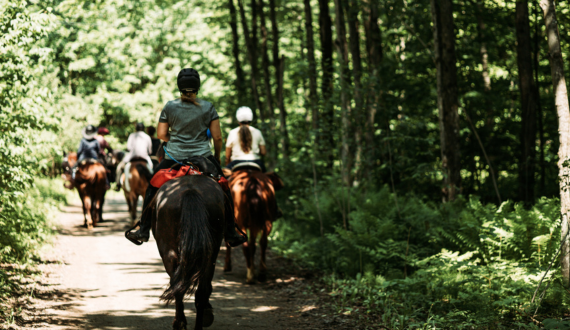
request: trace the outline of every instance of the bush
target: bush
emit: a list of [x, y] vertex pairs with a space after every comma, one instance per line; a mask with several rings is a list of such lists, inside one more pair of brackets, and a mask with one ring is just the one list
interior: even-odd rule
[[[453, 329], [530, 327], [531, 317], [538, 306], [530, 303], [538, 282], [553, 259], [559, 246], [560, 228], [559, 203], [557, 199], [542, 198], [530, 209], [508, 201], [499, 206], [482, 204], [477, 197], [463, 198], [443, 205], [428, 203], [414, 195], [399, 197], [396, 204], [395, 197], [385, 185], [378, 189], [363, 187], [352, 192], [350, 198], [351, 210], [345, 230], [338, 201], [347, 195], [342, 188], [320, 191], [319, 206], [326, 231], [323, 237], [316, 228], [319, 223], [318, 210], [314, 200], [299, 198], [295, 201], [300, 206], [282, 222], [276, 224], [277, 234], [273, 237], [275, 247], [282, 252], [325, 272], [325, 282], [330, 289], [339, 313], [352, 313], [357, 312], [382, 315], [382, 322], [390, 328], [399, 329], [432, 327]], [[567, 308], [566, 293], [559, 284], [557, 272], [551, 271], [545, 282], [552, 281], [539, 310], [539, 316], [543, 318], [560, 317]]]

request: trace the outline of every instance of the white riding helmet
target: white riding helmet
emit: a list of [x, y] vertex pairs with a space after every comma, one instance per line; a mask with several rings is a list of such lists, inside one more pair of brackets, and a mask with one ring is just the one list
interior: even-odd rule
[[243, 106], [239, 108], [238, 109], [236, 115], [238, 122], [251, 122], [253, 119], [253, 114], [252, 110], [248, 107], [247, 106]]

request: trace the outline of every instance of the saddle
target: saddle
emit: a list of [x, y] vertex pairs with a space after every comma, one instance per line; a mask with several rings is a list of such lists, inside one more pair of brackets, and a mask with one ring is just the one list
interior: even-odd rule
[[101, 164], [99, 160], [97, 159], [91, 158], [87, 158], [85, 159], [84, 159], [80, 162], [79, 162], [78, 166], [81, 166], [93, 164]]
[[228, 182], [223, 175], [220, 174], [214, 164], [204, 157], [196, 156], [183, 161], [182, 164], [174, 164], [171, 168], [158, 170], [149, 183], [154, 187], [159, 188], [167, 182], [178, 177], [190, 175], [203, 175], [209, 177], [218, 182], [224, 191], [229, 190]]

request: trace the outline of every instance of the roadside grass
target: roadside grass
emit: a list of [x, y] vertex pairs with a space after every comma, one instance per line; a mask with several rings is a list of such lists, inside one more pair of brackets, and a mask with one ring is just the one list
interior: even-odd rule
[[53, 179], [41, 178], [35, 180], [34, 185], [16, 198], [14, 202], [4, 206], [0, 216], [0, 325], [16, 323], [22, 310], [13, 304], [13, 298], [27, 293], [25, 286], [29, 279], [41, 274], [35, 266], [40, 262], [39, 251], [42, 246], [50, 242], [56, 229], [55, 221], [60, 209], [74, 193], [65, 189], [61, 179]]

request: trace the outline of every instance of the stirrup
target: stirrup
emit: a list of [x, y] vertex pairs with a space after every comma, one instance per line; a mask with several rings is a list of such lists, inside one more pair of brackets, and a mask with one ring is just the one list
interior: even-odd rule
[[130, 238], [129, 235], [133, 229], [134, 229], [138, 226], [140, 226], [140, 221], [138, 221], [134, 226], [126, 231], [125, 232], [125, 238], [126, 238], [130, 241], [136, 245], [141, 245], [144, 243], [137, 240]]

